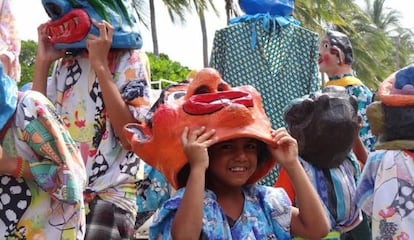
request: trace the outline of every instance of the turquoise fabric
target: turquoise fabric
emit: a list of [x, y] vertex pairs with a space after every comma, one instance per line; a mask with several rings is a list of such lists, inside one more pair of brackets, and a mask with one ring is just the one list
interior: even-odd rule
[[0, 131], [1, 131], [15, 111], [17, 102], [18, 91], [17, 87], [17, 83], [3, 72], [3, 66], [1, 62], [0, 63], [0, 107], [1, 111], [0, 118]]
[[[271, 121], [273, 128], [286, 126], [283, 116], [283, 109], [292, 100], [320, 89], [317, 60], [319, 40], [318, 34], [295, 24], [287, 24], [282, 27], [278, 25], [278, 21], [269, 21], [264, 16], [261, 20], [255, 17], [238, 22], [216, 31], [213, 42], [213, 46], [210, 58], [210, 66], [218, 70], [226, 82], [233, 86], [246, 85], [253, 85], [261, 94], [265, 110]], [[277, 165], [260, 183], [270, 186], [274, 184], [278, 174]]]

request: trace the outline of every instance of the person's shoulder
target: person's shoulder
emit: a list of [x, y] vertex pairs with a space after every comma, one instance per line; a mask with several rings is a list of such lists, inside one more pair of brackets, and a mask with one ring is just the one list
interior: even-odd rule
[[22, 103], [36, 102], [37, 106], [39, 104], [51, 104], [49, 99], [43, 94], [37, 91], [32, 90], [28, 90], [24, 92], [19, 92], [19, 102]]
[[289, 199], [289, 198], [286, 191], [282, 188], [278, 187], [268, 186], [257, 184], [254, 184], [247, 186], [244, 188], [246, 193], [251, 196], [255, 196], [262, 199], [265, 198], [275, 198], [285, 201], [283, 200]]

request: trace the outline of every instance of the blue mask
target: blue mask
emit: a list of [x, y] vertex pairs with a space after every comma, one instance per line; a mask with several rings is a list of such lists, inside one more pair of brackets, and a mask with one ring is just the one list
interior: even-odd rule
[[42, 0], [42, 3], [51, 20], [48, 24], [48, 34], [55, 48], [60, 49], [75, 49], [86, 48], [86, 41], [88, 34], [99, 35], [99, 29], [94, 26], [90, 20], [94, 19], [99, 22], [103, 20], [107, 21], [113, 26], [114, 30], [112, 42], [112, 48], [131, 48], [138, 49], [142, 47], [142, 39], [138, 27], [138, 18], [130, 0]]
[[269, 14], [273, 16], [287, 16], [291, 15], [294, 9], [294, 0], [239, 0], [239, 4], [241, 9], [247, 14], [251, 15], [260, 14]]

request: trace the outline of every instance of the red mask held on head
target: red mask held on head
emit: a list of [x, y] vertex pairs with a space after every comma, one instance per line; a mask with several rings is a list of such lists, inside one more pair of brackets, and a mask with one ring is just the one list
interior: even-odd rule
[[[125, 126], [125, 134], [131, 143], [133, 151], [147, 163], [160, 171], [167, 179], [174, 188], [178, 188], [177, 174], [187, 162], [181, 141], [181, 135], [184, 127], [188, 126], [190, 130], [205, 126], [206, 130], [215, 129], [215, 134], [219, 142], [242, 137], [251, 137], [262, 141], [268, 144], [272, 144], [271, 129], [271, 124], [263, 109], [260, 94], [251, 86], [242, 86], [233, 88], [223, 81], [219, 73], [211, 68], [206, 68], [199, 71], [192, 81], [186, 83], [173, 85], [164, 90], [159, 100], [155, 104], [152, 110], [152, 117], [145, 123], [140, 124], [132, 123]], [[248, 183], [254, 183], [267, 174], [275, 164], [275, 160], [270, 158], [263, 163], [249, 179]]]

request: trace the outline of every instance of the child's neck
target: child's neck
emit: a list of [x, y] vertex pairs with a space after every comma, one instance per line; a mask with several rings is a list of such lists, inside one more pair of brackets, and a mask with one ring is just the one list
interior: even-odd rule
[[233, 192], [224, 194], [216, 194], [218, 203], [226, 215], [235, 221], [239, 218], [243, 211], [245, 198], [244, 200], [244, 195], [241, 190], [237, 193]]

